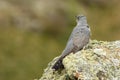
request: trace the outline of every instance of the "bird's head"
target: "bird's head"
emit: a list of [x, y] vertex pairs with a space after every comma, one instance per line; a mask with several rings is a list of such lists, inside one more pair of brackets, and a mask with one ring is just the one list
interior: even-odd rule
[[86, 17], [83, 15], [74, 16], [76, 17], [76, 22], [82, 21], [86, 20]]

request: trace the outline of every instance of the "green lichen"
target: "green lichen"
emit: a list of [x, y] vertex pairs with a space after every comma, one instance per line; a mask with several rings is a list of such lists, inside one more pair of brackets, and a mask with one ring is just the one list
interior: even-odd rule
[[79, 51], [76, 53], [75, 54], [71, 53], [63, 59], [63, 62], [65, 69], [61, 70], [59, 73], [59, 71], [55, 71], [51, 69], [52, 65], [54, 64], [58, 57], [56, 58], [51, 62], [50, 62], [48, 66], [44, 71], [43, 76], [38, 80], [78, 80], [76, 79], [81, 80], [120, 80], [120, 41], [115, 41], [111, 42], [103, 41], [91, 40], [87, 47], [80, 51]]

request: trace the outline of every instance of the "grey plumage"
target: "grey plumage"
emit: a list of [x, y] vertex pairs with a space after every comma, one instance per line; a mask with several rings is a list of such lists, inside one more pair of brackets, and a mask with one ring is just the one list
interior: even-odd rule
[[87, 23], [86, 17], [82, 15], [78, 15], [77, 17], [76, 15], [76, 20], [77, 24], [75, 28], [73, 30], [71, 34], [69, 39], [68, 40], [67, 44], [60, 57], [57, 61], [53, 66], [52, 69], [59, 70], [57, 69], [64, 68], [64, 65], [62, 63], [63, 58], [72, 52], [74, 53], [80, 50], [86, 45], [88, 44], [90, 36], [90, 29]]

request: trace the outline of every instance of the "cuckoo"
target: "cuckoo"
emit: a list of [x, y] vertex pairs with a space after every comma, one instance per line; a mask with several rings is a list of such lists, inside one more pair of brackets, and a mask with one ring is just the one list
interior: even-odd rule
[[69, 38], [65, 48], [60, 56], [56, 62], [52, 67], [52, 69], [57, 70], [65, 67], [64, 66], [62, 63], [63, 58], [65, 58], [68, 54], [72, 53], [76, 53], [78, 51], [82, 49], [88, 44], [90, 37], [90, 29], [88, 23], [87, 25], [87, 20], [85, 16], [83, 15], [78, 15], [77, 17], [76, 15], [76, 20], [77, 24], [74, 28]]

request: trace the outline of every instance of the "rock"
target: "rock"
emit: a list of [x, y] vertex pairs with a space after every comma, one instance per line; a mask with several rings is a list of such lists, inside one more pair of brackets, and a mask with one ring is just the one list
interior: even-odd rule
[[87, 47], [84, 49], [74, 54], [72, 53], [67, 56], [63, 59], [63, 62], [65, 69], [59, 71], [55, 71], [51, 69], [52, 66], [58, 58], [58, 57], [56, 58], [48, 64], [48, 66], [44, 71], [43, 75], [42, 76], [39, 80], [120, 80], [120, 41], [114, 41], [110, 42], [104, 41], [91, 40]]

